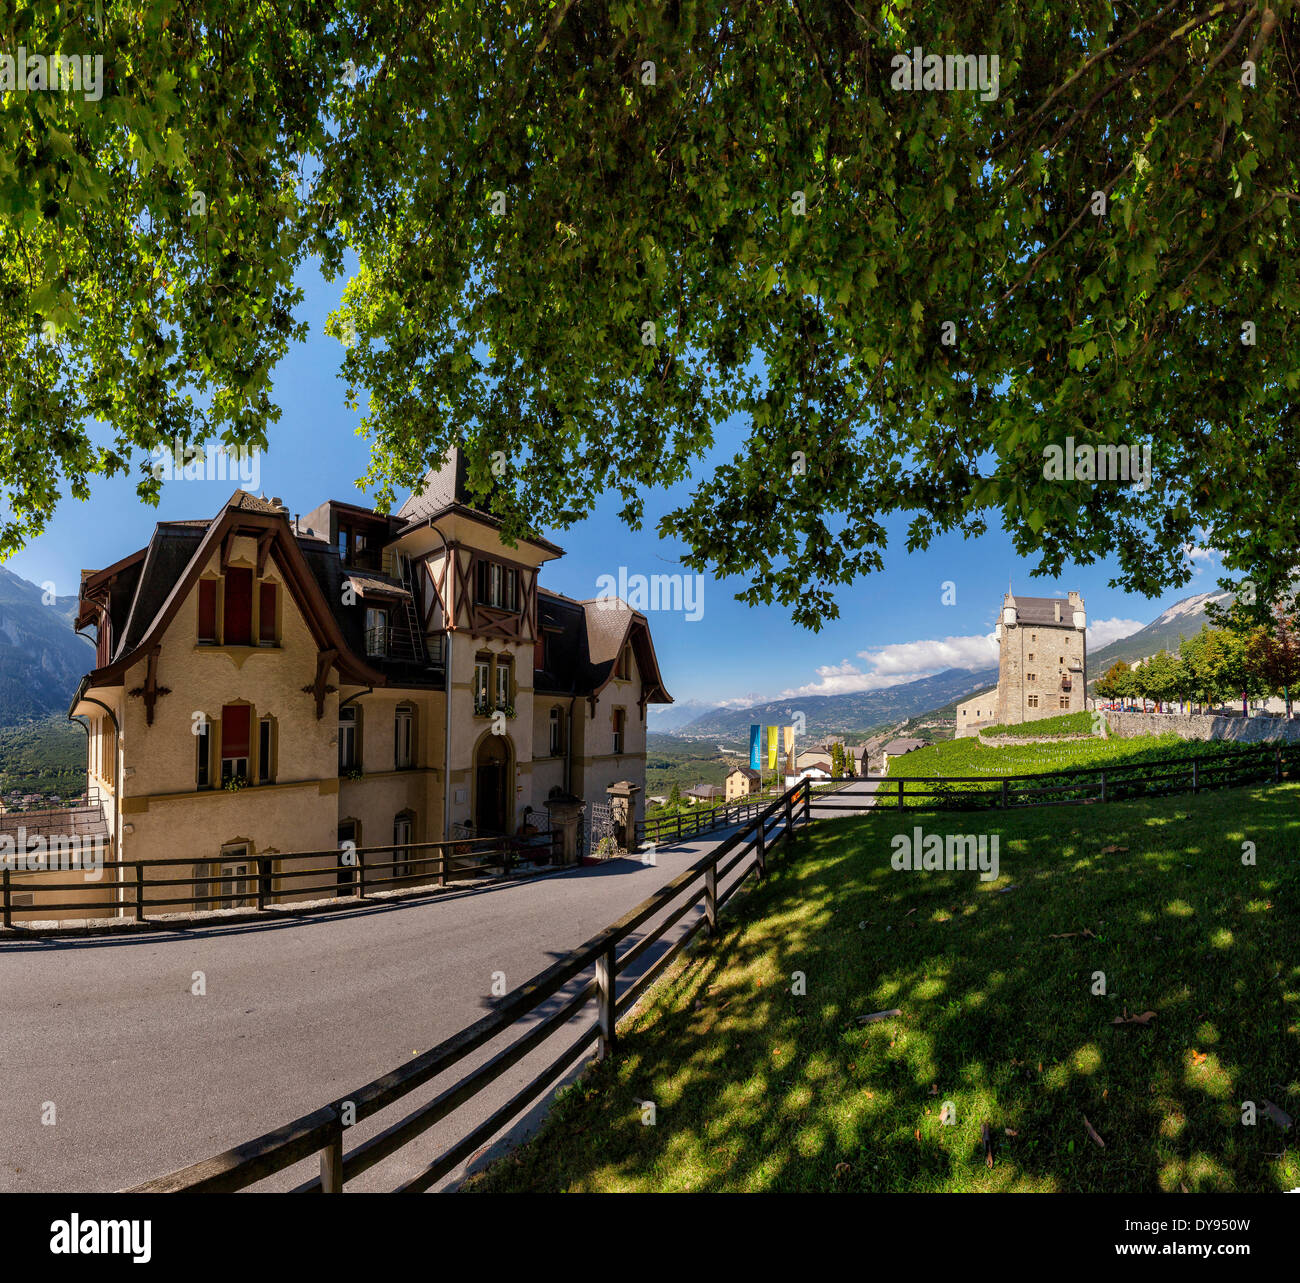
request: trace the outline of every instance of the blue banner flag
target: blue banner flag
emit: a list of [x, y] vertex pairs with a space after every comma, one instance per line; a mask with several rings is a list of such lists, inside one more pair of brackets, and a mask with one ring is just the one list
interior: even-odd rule
[[750, 767], [754, 770], [761, 770], [761, 727], [757, 725], [751, 725], [750, 732]]

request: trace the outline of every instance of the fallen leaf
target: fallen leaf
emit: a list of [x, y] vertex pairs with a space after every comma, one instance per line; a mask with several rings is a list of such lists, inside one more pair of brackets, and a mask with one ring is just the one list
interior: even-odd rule
[[839, 1175], [847, 1173], [851, 1171], [851, 1165], [846, 1162], [841, 1162], [836, 1165], [835, 1170], [836, 1175]]
[[1208, 1058], [1208, 1054], [1198, 1052], [1194, 1049], [1191, 1049], [1191, 1057], [1193, 1065], [1199, 1065], [1205, 1062]]
[[1126, 1025], [1133, 1024], [1145, 1027], [1158, 1015], [1155, 1011], [1148, 1010], [1139, 1014], [1129, 1015], [1125, 1009], [1123, 1015], [1114, 1018], [1112, 1025]]
[[1050, 939], [1081, 938], [1098, 938], [1088, 928], [1081, 931], [1048, 935]]
[[1113, 845], [1102, 848], [1101, 854], [1123, 853], [1128, 852], [1129, 848], [1127, 846]]
[[1090, 1123], [1086, 1116], [1082, 1116], [1084, 1125], [1088, 1136], [1099, 1147], [1105, 1149], [1105, 1143]]
[[1004, 1131], [1007, 1136], [1014, 1137], [1018, 1136], [1018, 1130], [1009, 1128], [1004, 1128]]

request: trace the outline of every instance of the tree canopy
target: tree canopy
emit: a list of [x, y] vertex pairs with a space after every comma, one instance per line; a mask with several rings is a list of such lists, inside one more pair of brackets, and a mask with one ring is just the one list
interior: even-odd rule
[[[138, 470], [142, 497], [157, 494], [148, 452], [177, 438], [266, 445], [279, 411], [270, 393], [275, 361], [300, 337], [294, 272], [311, 256], [331, 275], [355, 268], [330, 328], [344, 343], [340, 374], [374, 447], [366, 484], [387, 504], [452, 443], [466, 446], [474, 484], [515, 533], [577, 521], [607, 492], [630, 524], [642, 521], [648, 488], [692, 480], [689, 498], [660, 521], [693, 569], [741, 577], [748, 602], [778, 601], [812, 628], [835, 615], [835, 589], [885, 564], [887, 518], [905, 514], [908, 549], [999, 521], [1040, 573], [1114, 556], [1117, 583], [1153, 596], [1188, 579], [1188, 545], [1211, 545], [1255, 584], [1261, 611], [1300, 568], [1296, 209], [1300, 29], [1294, 3], [1169, 3], [1143, 17], [1124, 5], [1023, 0], [950, 4], [584, 0], [528, 5], [353, 3], [285, 8], [254, 0], [103, 0], [101, 26], [86, 3], [21, 8], [5, 26], [5, 49], [104, 53], [103, 95], [0, 88], [0, 477], [8, 503], [0, 553], [40, 531], [63, 481], [83, 497], [93, 474]], [[1151, 450], [1119, 480], [1073, 464], [1120, 447]], [[726, 432], [740, 441], [730, 461], [692, 476]], [[92, 446], [90, 421], [106, 424], [113, 444]], [[1064, 474], [1044, 464], [1050, 449], [1071, 456]]]

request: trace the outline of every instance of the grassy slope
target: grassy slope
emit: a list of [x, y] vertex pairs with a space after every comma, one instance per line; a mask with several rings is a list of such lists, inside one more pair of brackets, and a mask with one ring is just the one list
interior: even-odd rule
[[[1001, 835], [1002, 879], [982, 884], [970, 873], [895, 873], [888, 862], [898, 817], [883, 814], [819, 824], [764, 885], [739, 901], [719, 940], [679, 960], [627, 1026], [618, 1057], [564, 1094], [538, 1138], [496, 1166], [477, 1187], [498, 1190], [1279, 1190], [1300, 1185], [1300, 1154], [1276, 1159], [1284, 1138], [1262, 1113], [1257, 1127], [1239, 1124], [1240, 1100], [1267, 1098], [1300, 1116], [1299, 784], [1160, 800], [958, 817], [952, 821]], [[1115, 1027], [1110, 1021], [1123, 1009], [1159, 1012], [1151, 1028]], [[895, 1006], [904, 1015], [862, 1028], [854, 1017]], [[995, 1164], [987, 1169], [980, 1139], [984, 1121], [994, 1136]], [[656, 1102], [657, 1125], [641, 1125], [641, 1100]], [[1258, 866], [1240, 864], [1244, 840], [1257, 843]], [[808, 997], [791, 996], [793, 973], [806, 973]], [[1097, 970], [1106, 974], [1109, 997], [1089, 993]], [[954, 1126], [938, 1121], [945, 1099], [957, 1106]], [[1106, 1143], [1103, 1151], [1086, 1137], [1084, 1114]], [[926, 831], [947, 832], [942, 817], [927, 816]], [[1096, 937], [1049, 938], [1087, 929]]]
[[1092, 714], [1084, 710], [1053, 717], [1015, 724], [1002, 724], [981, 728], [981, 732], [985, 737], [1000, 736], [1029, 738], [1089, 734], [1092, 730]]

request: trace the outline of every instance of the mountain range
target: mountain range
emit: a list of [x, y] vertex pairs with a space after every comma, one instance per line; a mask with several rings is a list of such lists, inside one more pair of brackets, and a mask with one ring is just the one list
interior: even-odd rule
[[[976, 670], [950, 669], [928, 677], [872, 691], [823, 696], [802, 696], [765, 702], [746, 707], [707, 707], [697, 702], [668, 706], [657, 716], [653, 707], [649, 730], [683, 737], [733, 740], [746, 738], [750, 725], [786, 725], [795, 711], [803, 713], [809, 735], [841, 734], [861, 737], [905, 719], [928, 715], [953, 717], [953, 704], [997, 685], [997, 667]], [[1144, 627], [1087, 655], [1089, 686], [1118, 660], [1131, 661], [1152, 655], [1161, 649], [1176, 650], [1181, 637], [1190, 637], [1210, 621], [1206, 613], [1207, 603], [1227, 601], [1229, 593], [1200, 593], [1180, 600]]]
[[94, 650], [87, 640], [74, 634], [73, 627], [78, 599], [74, 596], [56, 596], [47, 604], [42, 589], [0, 566], [0, 727], [17, 726], [56, 714], [65, 714], [80, 678], [94, 666]]

